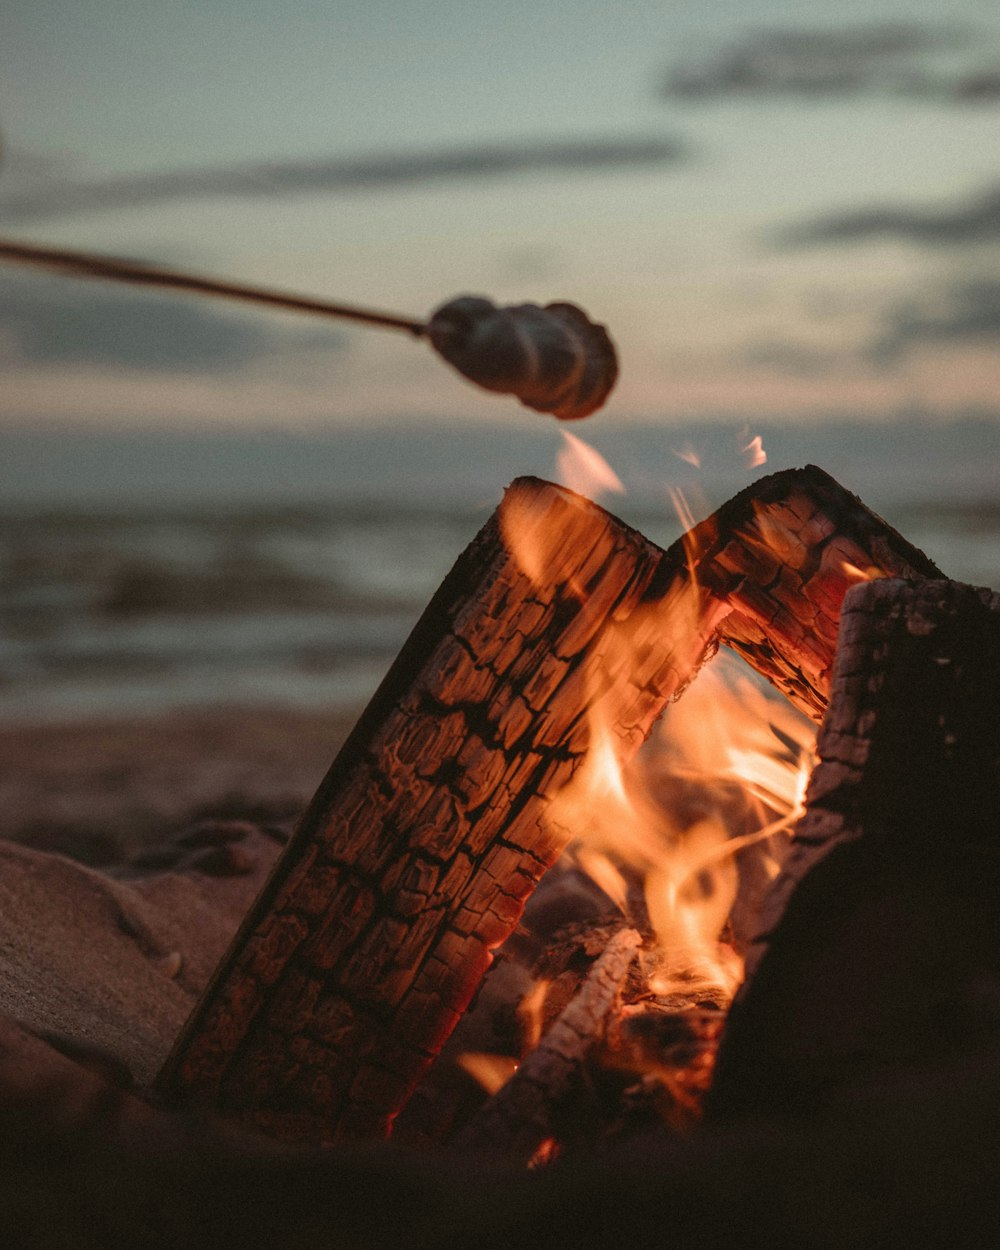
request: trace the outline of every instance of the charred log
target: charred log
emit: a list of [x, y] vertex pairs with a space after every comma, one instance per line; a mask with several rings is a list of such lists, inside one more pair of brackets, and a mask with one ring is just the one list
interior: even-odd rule
[[847, 590], [860, 581], [889, 577], [910, 579], [942, 576], [932, 561], [821, 469], [811, 466], [772, 474], [747, 488], [683, 538], [699, 583], [728, 605], [730, 610], [718, 629], [719, 640], [742, 656], [805, 713], [820, 721], [827, 706], [842, 601]]
[[579, 990], [534, 1049], [509, 1080], [454, 1140], [455, 1148], [463, 1152], [502, 1154], [507, 1161], [527, 1163], [553, 1131], [553, 1116], [579, 1082], [585, 1059], [601, 1036], [641, 942], [641, 936], [633, 929], [621, 929], [610, 941]]
[[669, 699], [676, 697], [720, 639], [736, 649], [798, 704], [818, 716], [825, 704], [841, 598], [855, 577], [934, 574], [932, 563], [818, 468], [774, 474], [746, 490], [666, 552], [571, 491], [521, 478], [443, 584], [335, 762], [160, 1075], [165, 1093], [202, 1099], [279, 1137], [319, 1142], [385, 1133], [465, 1009], [496, 949], [514, 929], [527, 897], [566, 839], [545, 820], [546, 807], [584, 757], [589, 737], [587, 712], [598, 708], [613, 727], [623, 756], [638, 747]]
[[789, 858], [767, 901], [760, 934], [749, 955], [746, 981], [727, 1023], [709, 1106], [716, 1118], [749, 1113], [813, 1112], [843, 1086], [919, 1063], [941, 1063], [1000, 1037], [1000, 845], [997, 813], [1000, 779], [1000, 596], [954, 583], [883, 581], [855, 588], [845, 601], [833, 696], [819, 742], [820, 758]]
[[[166, 1067], [161, 1082], [167, 1090], [191, 1092], [280, 1136], [314, 1141], [383, 1134], [466, 1007], [496, 948], [511, 932], [534, 885], [562, 847], [544, 819], [546, 805], [571, 774], [587, 743], [587, 701], [606, 700], [626, 742], [638, 745], [674, 690], [706, 650], [707, 632], [678, 656], [646, 603], [665, 560], [662, 552], [602, 510], [560, 488], [524, 479], [517, 484], [444, 582], [333, 766]], [[536, 568], [525, 571], [506, 537], [515, 525], [530, 542]], [[630, 669], [615, 637], [623, 633], [651, 659], [638, 674]]]

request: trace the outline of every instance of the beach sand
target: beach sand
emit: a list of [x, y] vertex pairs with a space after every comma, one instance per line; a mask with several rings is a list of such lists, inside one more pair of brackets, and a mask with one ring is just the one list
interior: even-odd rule
[[140, 1083], [149, 1082], [274, 862], [292, 825], [316, 789], [353, 721], [354, 717], [316, 712], [229, 708], [215, 711], [174, 712], [145, 720], [95, 720], [53, 725], [4, 725], [0, 736], [0, 1012], [43, 1034], [118, 1057]]
[[144, 719], [94, 719], [52, 724], [0, 723], [0, 837], [59, 852], [94, 866], [110, 866], [204, 817], [226, 817], [286, 825], [297, 817], [315, 791], [357, 716], [352, 713], [268, 708], [228, 707], [216, 710], [175, 711]]

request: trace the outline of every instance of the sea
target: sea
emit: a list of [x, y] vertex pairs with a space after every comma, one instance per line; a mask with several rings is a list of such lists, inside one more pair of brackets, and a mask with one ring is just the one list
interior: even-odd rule
[[[499, 501], [508, 482], [524, 473], [557, 481], [566, 471], [567, 441], [554, 423], [477, 426], [471, 422], [402, 422], [331, 430], [90, 428], [10, 422], [0, 428], [0, 720], [17, 723], [145, 715], [182, 708], [257, 706], [352, 710], [370, 696], [442, 578]], [[974, 415], [946, 423], [916, 414], [890, 422], [866, 423], [837, 416], [808, 423], [637, 423], [574, 428], [613, 467], [625, 490], [597, 496], [600, 502], [663, 545], [681, 532], [671, 494], [680, 491], [697, 519], [765, 472], [810, 462], [827, 469], [958, 580], [1000, 588], [1000, 422]], [[768, 463], [753, 466], [753, 439], [760, 438]]]

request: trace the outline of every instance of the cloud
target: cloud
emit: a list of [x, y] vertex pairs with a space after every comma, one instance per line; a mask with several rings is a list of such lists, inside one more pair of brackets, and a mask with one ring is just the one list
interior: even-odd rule
[[0, 290], [0, 354], [21, 363], [40, 365], [90, 364], [104, 367], [191, 373], [219, 371], [247, 364], [282, 347], [323, 347], [332, 351], [343, 351], [347, 339], [342, 333], [307, 329], [281, 332], [262, 319], [228, 314], [209, 302], [103, 287], [77, 286], [58, 279], [45, 278], [5, 280]]
[[817, 378], [826, 376], [844, 367], [845, 357], [842, 351], [789, 340], [773, 339], [753, 343], [739, 355], [740, 362], [754, 368], [760, 368], [799, 378]]
[[729, 47], [699, 63], [676, 66], [667, 73], [661, 90], [669, 99], [704, 100], [738, 96], [820, 98], [879, 93], [968, 104], [1000, 101], [1000, 56], [984, 62], [983, 35], [964, 28], [897, 22], [834, 28], [792, 28], [749, 31]]
[[842, 379], [863, 374], [874, 376], [893, 369], [904, 360], [912, 361], [917, 355], [932, 359], [938, 354], [927, 349], [963, 349], [994, 357], [1000, 344], [1000, 277], [987, 277], [945, 284], [913, 293], [887, 306], [869, 320], [867, 334], [853, 341], [831, 341], [826, 345], [778, 337], [753, 341], [736, 354], [735, 360], [741, 365], [789, 379]]
[[966, 202], [943, 209], [931, 210], [894, 206], [879, 206], [826, 216], [783, 229], [773, 237], [779, 246], [791, 247], [862, 242], [876, 238], [888, 238], [929, 246], [940, 246], [1000, 242], [1000, 186], [983, 192]]
[[985, 103], [1000, 102], [1000, 64], [990, 67], [971, 71], [955, 78], [951, 85], [950, 98], [957, 103]]
[[912, 298], [897, 305], [890, 313], [883, 329], [871, 345], [868, 355], [876, 364], [889, 364], [915, 349], [928, 346], [964, 346], [969, 345], [1000, 346], [1000, 279], [986, 278], [961, 283], [923, 298]]
[[16, 223], [79, 213], [158, 205], [173, 201], [212, 198], [271, 198], [305, 194], [374, 192], [450, 179], [472, 180], [531, 172], [584, 172], [677, 162], [686, 154], [679, 140], [666, 137], [638, 137], [521, 143], [369, 157], [257, 163], [224, 168], [167, 171], [92, 180], [48, 181], [15, 194], [0, 194], [0, 221]]

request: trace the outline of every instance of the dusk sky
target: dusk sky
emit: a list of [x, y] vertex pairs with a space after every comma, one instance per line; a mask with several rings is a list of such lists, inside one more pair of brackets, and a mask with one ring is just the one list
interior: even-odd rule
[[[854, 416], [1000, 414], [1000, 21], [994, 0], [811, 3], [807, 0], [505, 1], [395, 0], [5, 0], [0, 47], [0, 235], [101, 251], [421, 316], [458, 293], [485, 294], [501, 302], [575, 300], [608, 326], [620, 349], [623, 377], [603, 420]], [[406, 336], [7, 269], [0, 271], [1, 420], [320, 426], [426, 416], [511, 420], [516, 404], [478, 393]]]

